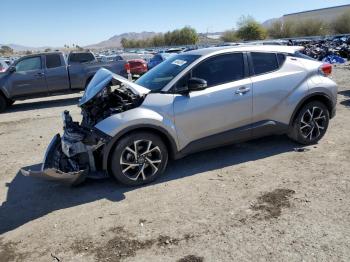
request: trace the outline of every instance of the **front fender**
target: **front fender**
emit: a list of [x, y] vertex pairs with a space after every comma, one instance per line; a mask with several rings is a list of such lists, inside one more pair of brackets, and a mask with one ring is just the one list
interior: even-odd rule
[[125, 112], [113, 115], [107, 118], [95, 125], [95, 129], [104, 133], [112, 138], [106, 146], [104, 151], [103, 162], [103, 168], [106, 169], [107, 167], [108, 157], [111, 150], [115, 143], [120, 137], [129, 132], [140, 129], [153, 129], [164, 135], [170, 143], [172, 154], [176, 153], [178, 149], [178, 143], [176, 133], [175, 126], [171, 118], [156, 112], [148, 108], [139, 107]]
[[172, 137], [176, 138], [176, 133], [175, 126], [172, 120], [168, 117], [152, 110], [148, 108], [139, 107], [117, 114], [113, 115], [103, 120], [94, 126], [95, 128], [111, 137], [114, 137], [121, 132], [126, 129], [128, 129], [133, 126], [142, 125], [147, 125], [151, 126], [160, 127], [166, 130]]
[[1, 75], [0, 80], [0, 93], [2, 93], [6, 98], [10, 98], [10, 94], [8, 90], [7, 81], [9, 77], [10, 76], [6, 74], [8, 73], [3, 73], [3, 75]]

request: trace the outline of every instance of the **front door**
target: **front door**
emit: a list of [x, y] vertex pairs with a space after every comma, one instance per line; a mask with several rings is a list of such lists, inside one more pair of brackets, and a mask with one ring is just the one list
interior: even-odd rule
[[246, 135], [250, 137], [250, 131], [249, 127], [252, 117], [252, 86], [251, 81], [245, 69], [245, 61], [243, 53], [230, 53], [215, 56], [207, 59], [197, 65], [184, 77], [178, 81], [177, 85], [184, 85], [190, 77], [194, 77], [203, 79], [207, 81], [208, 87], [204, 90], [191, 92], [187, 95], [175, 95], [174, 104], [174, 111], [176, 128], [178, 136], [180, 148], [187, 146], [191, 142], [197, 143], [198, 150], [203, 149], [211, 143], [218, 144], [223, 144], [227, 141], [235, 140], [235, 132], [241, 129], [245, 131]]
[[34, 56], [32, 57], [28, 57], [21, 60], [15, 65], [16, 70], [12, 74], [10, 77], [10, 91], [11, 97], [16, 97], [24, 95], [34, 95], [40, 93], [44, 93], [48, 91], [47, 88], [45, 76], [45, 73], [42, 66], [42, 61], [41, 56]]

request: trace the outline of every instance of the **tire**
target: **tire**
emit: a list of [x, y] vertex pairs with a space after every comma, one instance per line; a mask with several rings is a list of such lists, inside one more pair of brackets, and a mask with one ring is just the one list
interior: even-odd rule
[[111, 156], [110, 161], [111, 162], [110, 167], [112, 175], [121, 183], [130, 186], [136, 186], [146, 184], [151, 182], [158, 178], [165, 170], [168, 162], [168, 150], [161, 138], [153, 133], [147, 132], [136, 132], [127, 135], [117, 142], [117, 144]]
[[288, 135], [290, 138], [298, 143], [305, 145], [311, 145], [317, 143], [325, 134], [327, 130], [329, 122], [329, 112], [326, 106], [321, 102], [317, 101], [313, 101], [304, 105], [299, 111], [292, 125]]
[[7, 101], [7, 105], [10, 106], [14, 104], [15, 102], [15, 100], [9, 99]]
[[4, 112], [6, 109], [8, 105], [7, 99], [2, 95], [0, 93], [0, 113]]

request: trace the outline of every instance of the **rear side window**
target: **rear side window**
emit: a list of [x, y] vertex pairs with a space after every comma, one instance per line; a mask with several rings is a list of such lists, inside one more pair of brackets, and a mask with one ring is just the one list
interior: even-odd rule
[[72, 63], [83, 63], [90, 62], [95, 60], [93, 54], [91, 53], [73, 53], [69, 55], [69, 62]]
[[286, 59], [286, 56], [283, 54], [279, 53], [277, 54], [277, 58], [279, 66], [279, 67], [283, 67], [282, 66], [284, 63]]
[[53, 68], [60, 67], [61, 65], [61, 60], [60, 55], [56, 54], [49, 54], [51, 55], [46, 55], [46, 67], [49, 68]]
[[309, 60], [317, 61], [317, 60], [300, 52], [298, 51], [296, 52], [292, 55], [291, 56], [299, 58], [301, 58]]
[[209, 87], [230, 82], [239, 80], [244, 78], [244, 61], [242, 53], [234, 53], [228, 54], [220, 55], [210, 58], [201, 63], [192, 70], [192, 77], [200, 78], [206, 80]]
[[275, 53], [261, 53], [253, 52], [251, 54], [253, 65], [255, 75], [263, 74], [271, 72], [277, 70], [279, 67], [276, 55]]
[[41, 59], [38, 55], [37, 57], [32, 57], [24, 59], [17, 63], [15, 67], [17, 72], [24, 71], [39, 70], [42, 68], [41, 63]]

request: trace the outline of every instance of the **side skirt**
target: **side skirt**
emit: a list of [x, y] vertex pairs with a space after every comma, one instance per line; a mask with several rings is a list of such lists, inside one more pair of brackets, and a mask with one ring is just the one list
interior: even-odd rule
[[180, 151], [175, 154], [175, 159], [179, 159], [184, 157], [190, 154], [211, 149], [232, 144], [247, 141], [253, 139], [270, 135], [279, 134], [285, 134], [288, 130], [288, 125], [278, 122], [271, 120], [266, 120], [264, 121], [256, 122], [256, 123], [242, 127], [227, 131], [199, 139], [190, 143], [184, 148]]

